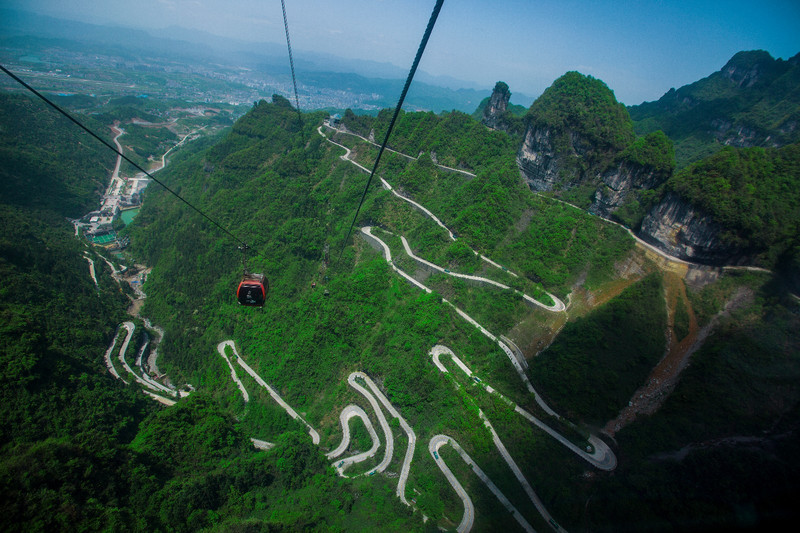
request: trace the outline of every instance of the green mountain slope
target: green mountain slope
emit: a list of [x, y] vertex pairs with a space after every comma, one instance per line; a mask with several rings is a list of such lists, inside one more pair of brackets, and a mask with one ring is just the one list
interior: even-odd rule
[[536, 127], [544, 127], [555, 131], [554, 147], [560, 152], [575, 143], [568, 138], [570, 131], [579, 136], [581, 145], [596, 154], [595, 159], [601, 159], [604, 153], [620, 151], [628, 145], [634, 138], [631, 122], [625, 107], [617, 102], [612, 91], [601, 81], [589, 76], [584, 76], [577, 72], [569, 72], [556, 80], [532, 105], [527, 116], [528, 123]]
[[726, 146], [748, 147], [752, 146], [777, 147], [800, 140], [800, 129], [797, 125], [800, 113], [800, 54], [786, 60], [774, 59], [765, 51], [738, 52], [719, 72], [677, 90], [672, 89], [657, 101], [630, 107], [629, 111], [639, 135], [661, 129], [675, 142], [678, 166], [683, 167]]
[[800, 144], [793, 144], [779, 149], [748, 148], [744, 149], [726, 148], [678, 173], [668, 183], [668, 189], [675, 191], [692, 203], [711, 215], [724, 229], [720, 239], [758, 256], [762, 264], [773, 266], [785, 261], [800, 244], [800, 155]]
[[[530, 193], [515, 164], [516, 146], [502, 133], [488, 130], [462, 113], [403, 113], [391, 145], [414, 158], [388, 153], [379, 173], [393, 188], [371, 187], [355, 228], [369, 225], [393, 252], [391, 265], [360, 235], [344, 241], [367, 177], [330, 140], [349, 147], [353, 159], [368, 167], [377, 150], [369, 141], [322, 126], [324, 113], [298, 115], [285, 99], [273, 96], [273, 103], [259, 102], [224, 135], [176, 153], [159, 178], [253, 246], [247, 265], [269, 277], [270, 292], [264, 309], [241, 308], [233, 296], [242, 269], [236, 242], [159, 188], [148, 188], [141, 212], [127, 230], [135, 258], [152, 266], [143, 313], [166, 330], [158, 365], [177, 383], [192, 383], [196, 391], [170, 408], [157, 407], [136, 390], [111, 379], [102, 360], [125, 303], [116, 285], [101, 272], [97, 289], [86, 271], [85, 249], [57, 215], [37, 217], [20, 205], [4, 206], [5, 236], [2, 242], [4, 337], [12, 350], [4, 355], [4, 460], [0, 466], [6, 528], [214, 531], [291, 529], [417, 531], [456, 527], [465, 508], [436, 465], [442, 457], [465, 486], [476, 507], [475, 530], [515, 530], [520, 524], [448, 445], [431, 453], [427, 446], [436, 434], [454, 438], [537, 531], [549, 528], [499, 453], [486, 419], [548, 511], [567, 530], [685, 529], [697, 523], [714, 527], [757, 524], [791, 508], [786, 503], [798, 484], [791, 437], [797, 431], [796, 306], [762, 275], [704, 277], [680, 297], [683, 314], [674, 311], [675, 273], [660, 274], [622, 229], [565, 204]], [[698, 340], [694, 315], [710, 336], [663, 409], [618, 431], [612, 446], [620, 464], [611, 473], [595, 468], [528, 421], [481, 384], [487, 384], [585, 449], [587, 433], [617, 414], [661, 357], [672, 330], [689, 340]], [[368, 405], [346, 380], [352, 371], [364, 371], [413, 429], [417, 439], [405, 495], [416, 510], [401, 503], [396, 493], [408, 437], [395, 417], [388, 422], [395, 448], [385, 472], [346, 479], [338, 476], [325, 454], [341, 441], [339, 415], [348, 404]], [[445, 302], [443, 296], [496, 335], [512, 339], [531, 360], [523, 374], [567, 419], [547, 415], [499, 346]], [[620, 144], [626, 159], [670, 169], [669, 143], [656, 134]], [[513, 291], [450, 276], [454, 271], [483, 276], [552, 304], [545, 291], [570, 303], [566, 314], [526, 303]], [[241, 365], [244, 361], [319, 433], [319, 446], [312, 443], [305, 426], [291, 418]], [[724, 441], [726, 453], [705, 453], [703, 442], [755, 435], [776, 453], [751, 452]], [[344, 120], [350, 130], [380, 138], [388, 118], [347, 115]], [[246, 404], [216, 346], [233, 339], [241, 360], [228, 353], [250, 399]], [[448, 345], [474, 374], [472, 380], [445, 356], [443, 373], [429, 354], [434, 344]], [[370, 439], [363, 424], [353, 421], [352, 455], [369, 448]], [[714, 493], [710, 479], [743, 481], [756, 480], [747, 491], [728, 486]], [[384, 448], [366, 463], [351, 466], [347, 474], [363, 474], [380, 461]], [[444, 268], [434, 272], [405, 253], [401, 236], [417, 255]], [[428, 294], [400, 277], [397, 266], [435, 290]], [[410, 200], [423, 204], [457, 235], [455, 240]], [[685, 458], [663, 462], [652, 455], [676, 453], [686, 446]], [[248, 438], [271, 441], [274, 449], [254, 451]], [[472, 250], [488, 255], [503, 266], [493, 266]], [[48, 227], [53, 240], [39, 237]]]

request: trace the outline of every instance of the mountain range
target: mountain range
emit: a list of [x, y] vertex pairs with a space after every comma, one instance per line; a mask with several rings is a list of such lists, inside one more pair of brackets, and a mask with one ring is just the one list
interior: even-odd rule
[[[16, 94], [2, 93], [0, 132], [0, 332], [2, 336], [0, 502], [4, 529], [231, 531], [334, 530], [431, 531], [435, 530], [710, 531], [785, 527], [797, 521], [800, 427], [800, 314], [787, 277], [797, 236], [798, 148], [790, 122], [793, 90], [776, 95], [796, 67], [747, 52], [733, 59], [776, 73], [774, 81], [713, 74], [709, 83], [734, 85], [735, 112], [711, 103], [717, 92], [695, 88], [696, 109], [720, 114], [690, 121], [690, 109], [640, 112], [620, 105], [604, 82], [573, 71], [560, 78], [521, 116], [509, 109], [509, 86], [499, 82], [480, 113], [490, 127], [462, 112], [400, 112], [373, 186], [365, 191], [366, 174], [393, 114], [387, 109], [374, 116], [345, 112], [337, 126], [325, 111], [299, 113], [285, 97], [258, 101], [230, 127], [175, 148], [157, 177], [202, 212], [198, 213], [151, 183], [138, 216], [122, 232], [132, 244], [118, 255], [91, 244], [65, 220], [97, 207], [97, 188], [113, 169], [113, 158], [40, 103]], [[113, 118], [129, 133], [119, 139], [139, 161], [159, 160], [176, 133], [156, 134], [175, 120], [199, 127], [187, 105], [123, 97], [80, 117], [102, 132]], [[716, 224], [704, 235], [729, 247], [714, 256], [671, 258], [636, 240], [612, 218], [644, 236], [651, 220], [664, 222], [676, 213], [701, 211]], [[264, 308], [242, 308], [234, 296], [243, 266], [238, 245], [206, 216], [250, 245], [247, 267], [268, 277], [270, 291]], [[717, 118], [739, 126], [765, 106], [771, 110], [752, 146], [729, 146], [706, 131]], [[670, 113], [684, 113], [694, 132], [686, 138], [668, 128]], [[677, 162], [679, 144], [689, 138], [706, 144], [683, 163]], [[684, 234], [691, 221], [675, 216], [666, 237]], [[141, 386], [147, 377], [175, 395]], [[146, 274], [122, 283], [122, 269]], [[141, 361], [158, 352], [157, 367]]]

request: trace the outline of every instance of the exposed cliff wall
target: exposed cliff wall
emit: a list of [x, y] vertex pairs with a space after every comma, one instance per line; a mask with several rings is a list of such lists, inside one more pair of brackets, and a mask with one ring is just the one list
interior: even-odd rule
[[602, 184], [595, 193], [594, 199], [589, 211], [600, 216], [608, 218], [618, 209], [628, 202], [633, 200], [631, 192], [655, 188], [667, 178], [662, 173], [651, 167], [643, 166], [623, 160], [620, 165], [608, 170], [602, 174]]
[[642, 222], [639, 236], [670, 254], [685, 260], [710, 264], [718, 264], [742, 261], [746, 259], [743, 253], [733, 246], [722, 241], [720, 237], [724, 228], [701, 210], [693, 206], [674, 192], [670, 192], [650, 212]]
[[479, 120], [484, 125], [492, 129], [505, 132], [513, 136], [521, 136], [524, 131], [524, 124], [521, 117], [528, 111], [525, 107], [512, 104], [510, 102], [511, 93], [508, 86], [505, 82], [499, 81], [496, 84], [490, 97], [482, 101], [475, 113], [473, 117]]
[[508, 85], [503, 82], [497, 82], [488, 103], [484, 109], [481, 122], [488, 127], [495, 129], [507, 130], [505, 118], [511, 94]]
[[557, 80], [532, 105], [526, 118], [526, 125], [522, 145], [517, 155], [517, 161], [523, 176], [533, 190], [569, 189], [588, 181], [594, 182], [599, 181], [600, 173], [610, 165], [618, 154], [634, 140], [632, 124], [625, 108], [617, 102], [612, 91], [601, 81], [575, 72], [569, 72]]
[[539, 191], [545, 191], [552, 190], [558, 181], [560, 165], [554, 148], [550, 130], [544, 126], [543, 128], [528, 128], [525, 134], [524, 140], [517, 156], [517, 163], [524, 178], [532, 190]]

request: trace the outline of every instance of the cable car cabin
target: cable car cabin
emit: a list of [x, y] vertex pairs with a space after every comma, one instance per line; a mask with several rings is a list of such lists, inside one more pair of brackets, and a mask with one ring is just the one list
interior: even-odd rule
[[263, 274], [245, 274], [238, 287], [237, 292], [237, 297], [239, 304], [247, 306], [263, 306], [264, 304], [269, 285]]

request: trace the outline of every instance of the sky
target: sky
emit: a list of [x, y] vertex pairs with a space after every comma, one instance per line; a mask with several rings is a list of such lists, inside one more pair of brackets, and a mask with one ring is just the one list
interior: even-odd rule
[[[467, 81], [474, 86], [492, 89], [496, 81], [505, 81], [513, 92], [536, 97], [564, 72], [576, 70], [604, 81], [620, 101], [628, 105], [655, 100], [669, 90], [703, 78], [718, 70], [738, 51], [764, 49], [777, 58], [787, 59], [800, 52], [800, 0], [661, 0], [593, 0], [446, 0], [419, 68], [427, 72]], [[348, 58], [386, 62], [409, 69], [436, 0], [285, 0], [293, 50], [329, 53]], [[0, 5], [80, 21], [143, 28], [178, 26], [247, 41], [285, 43], [280, 0], [0, 0]]]

